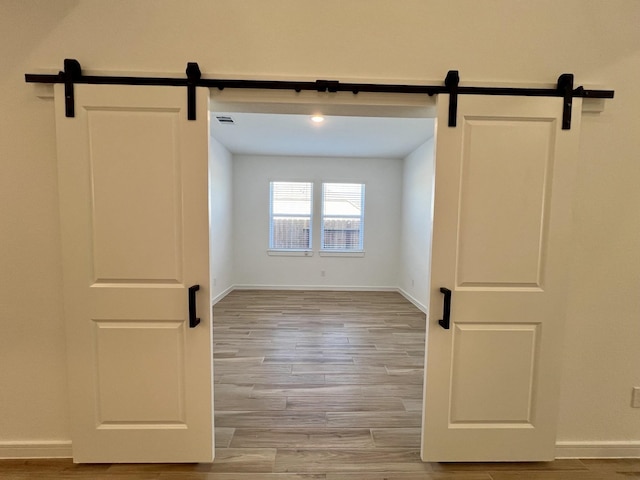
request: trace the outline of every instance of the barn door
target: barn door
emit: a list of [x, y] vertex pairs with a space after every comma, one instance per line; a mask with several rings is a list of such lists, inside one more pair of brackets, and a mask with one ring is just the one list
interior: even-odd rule
[[210, 462], [213, 458], [212, 335], [209, 300], [208, 213], [208, 90], [197, 91], [197, 121], [187, 121], [185, 88], [75, 85], [75, 118], [65, 118], [64, 87], [58, 84], [55, 91], [59, 181], [72, 443], [74, 462]]
[[[436, 169], [430, 305], [428, 319], [426, 379], [422, 453], [424, 461], [518, 461], [550, 460], [554, 458], [557, 407], [559, 387], [571, 218], [572, 180], [576, 164], [580, 123], [580, 99], [574, 99], [574, 112], [571, 130], [561, 130], [562, 100], [557, 98], [462, 96], [459, 100], [457, 128], [447, 127], [448, 96], [442, 95], [438, 102], [436, 145]], [[450, 302], [450, 326], [443, 321]]]

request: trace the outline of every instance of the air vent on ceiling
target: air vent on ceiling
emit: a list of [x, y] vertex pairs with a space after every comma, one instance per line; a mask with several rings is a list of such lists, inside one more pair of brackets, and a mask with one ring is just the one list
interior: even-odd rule
[[220, 124], [233, 124], [235, 123], [232, 117], [228, 116], [216, 116], [216, 118]]

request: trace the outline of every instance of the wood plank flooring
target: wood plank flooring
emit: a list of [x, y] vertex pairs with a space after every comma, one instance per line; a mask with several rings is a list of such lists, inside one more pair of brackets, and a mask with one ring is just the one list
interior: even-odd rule
[[233, 291], [214, 307], [214, 350], [216, 427], [225, 429], [223, 439], [218, 441], [218, 453], [226, 449], [237, 451], [270, 448], [276, 450], [272, 472], [323, 474], [334, 468], [343, 471], [348, 468], [381, 470], [380, 463], [394, 464], [397, 471], [424, 471], [424, 466], [414, 461], [419, 454], [421, 409], [416, 407], [422, 398], [425, 326], [425, 315], [400, 295], [392, 292]]
[[212, 464], [75, 465], [68, 459], [0, 461], [0, 479], [30, 479], [253, 480], [583, 480], [640, 478], [640, 460], [560, 460], [548, 463], [451, 464], [423, 463], [419, 457], [425, 326], [425, 316], [396, 292], [233, 291], [214, 307], [216, 461]]

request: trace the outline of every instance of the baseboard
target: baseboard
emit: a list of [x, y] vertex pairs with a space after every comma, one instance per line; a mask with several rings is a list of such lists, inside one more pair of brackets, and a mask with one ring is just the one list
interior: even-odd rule
[[398, 287], [396, 290], [404, 297], [424, 313], [427, 315], [428, 311], [427, 307], [420, 302], [414, 297], [404, 290], [402, 288]]
[[239, 285], [234, 285], [233, 289], [240, 290], [293, 290], [316, 291], [394, 291], [392, 292], [398, 291], [397, 287], [377, 286], [359, 286], [337, 285], [275, 285], [253, 284], [241, 284]]
[[231, 285], [219, 294], [213, 298], [211, 304], [212, 306], [216, 304], [229, 294], [231, 292], [235, 289], [234, 285]]
[[600, 442], [580, 441], [575, 442], [563, 441], [556, 442], [556, 458], [560, 459], [579, 458], [640, 458], [640, 441], [604, 441]]
[[[562, 441], [556, 443], [556, 459], [585, 458], [640, 458], [640, 441], [618, 441], [596, 442], [566, 442]], [[50, 441], [46, 442], [34, 441], [26, 442], [0, 442], [0, 459], [64, 458], [72, 458], [72, 453], [71, 441]]]
[[25, 442], [0, 442], [0, 459], [20, 459], [43, 458], [72, 458], [72, 452], [71, 441], [47, 441], [43, 442], [37, 441], [27, 441]]

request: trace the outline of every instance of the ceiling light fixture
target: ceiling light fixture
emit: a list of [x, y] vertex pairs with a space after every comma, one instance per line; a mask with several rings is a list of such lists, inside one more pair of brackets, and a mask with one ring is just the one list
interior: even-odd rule
[[325, 119], [324, 116], [320, 115], [314, 115], [311, 117], [311, 121], [318, 124], [324, 122]]

